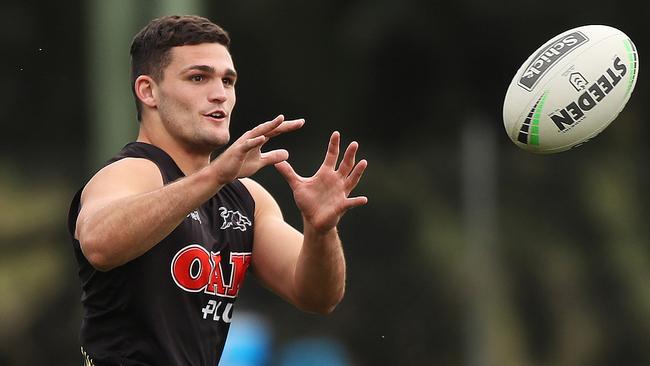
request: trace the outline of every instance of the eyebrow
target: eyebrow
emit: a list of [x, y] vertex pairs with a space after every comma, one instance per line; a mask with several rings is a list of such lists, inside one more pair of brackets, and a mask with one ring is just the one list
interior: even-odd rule
[[[197, 70], [212, 74], [216, 74], [216, 70], [214, 67], [207, 65], [192, 65], [185, 68], [181, 71], [181, 74], [187, 72], [191, 70]], [[230, 68], [227, 68], [225, 72], [225, 76], [229, 76], [232, 77], [237, 78], [237, 74], [236, 71]]]

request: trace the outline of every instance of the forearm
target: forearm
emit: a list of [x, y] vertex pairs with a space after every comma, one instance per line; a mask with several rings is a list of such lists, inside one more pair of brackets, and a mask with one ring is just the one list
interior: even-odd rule
[[343, 298], [345, 287], [346, 265], [341, 243], [337, 230], [334, 228], [324, 233], [315, 232], [309, 225], [305, 225], [304, 240], [298, 259], [295, 272], [295, 296], [297, 301], [304, 310], [325, 314], [330, 313]]
[[150, 192], [115, 200], [77, 221], [77, 237], [88, 260], [99, 270], [108, 270], [123, 264], [145, 253], [170, 233], [189, 213], [216, 193], [222, 187], [214, 182], [206, 171], [202, 171]]

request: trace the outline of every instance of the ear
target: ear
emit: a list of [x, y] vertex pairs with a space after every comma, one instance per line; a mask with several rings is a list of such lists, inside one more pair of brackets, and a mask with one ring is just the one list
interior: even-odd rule
[[134, 85], [135, 94], [141, 102], [142, 104], [151, 108], [155, 108], [157, 105], [157, 90], [156, 92], [157, 84], [151, 77], [147, 75], [141, 75], [136, 78]]

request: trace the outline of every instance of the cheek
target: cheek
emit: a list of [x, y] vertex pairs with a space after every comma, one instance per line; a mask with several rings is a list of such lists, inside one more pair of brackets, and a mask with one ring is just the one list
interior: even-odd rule
[[160, 114], [163, 119], [171, 123], [183, 126], [188, 124], [183, 122], [188, 119], [191, 111], [191, 106], [185, 101], [173, 95], [166, 94], [161, 96], [158, 108]]
[[181, 93], [179, 96], [174, 94], [165, 96], [164, 100], [167, 105], [168, 109], [178, 111], [188, 111], [192, 109], [191, 101], [186, 100], [185, 96]]

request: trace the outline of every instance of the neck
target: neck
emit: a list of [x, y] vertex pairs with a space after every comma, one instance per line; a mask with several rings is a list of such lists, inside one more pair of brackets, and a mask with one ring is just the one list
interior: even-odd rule
[[185, 175], [188, 176], [209, 165], [211, 152], [202, 151], [186, 146], [175, 140], [170, 136], [166, 134], [156, 133], [147, 128], [145, 124], [141, 123], [137, 141], [153, 145], [165, 151], [174, 161]]

